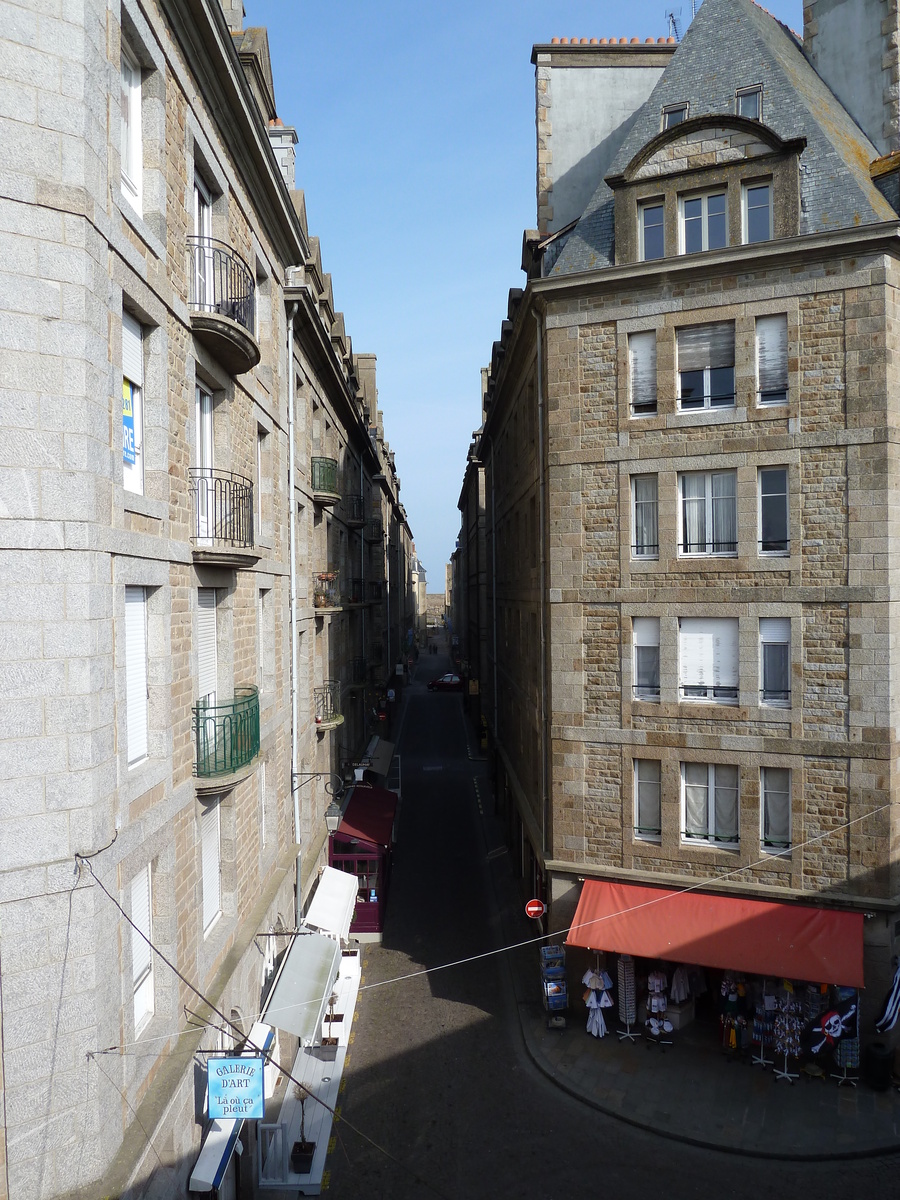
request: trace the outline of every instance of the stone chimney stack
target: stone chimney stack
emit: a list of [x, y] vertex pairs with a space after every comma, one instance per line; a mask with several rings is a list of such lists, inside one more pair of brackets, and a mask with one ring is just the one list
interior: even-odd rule
[[243, 18], [245, 14], [243, 0], [219, 0], [229, 29], [232, 34], [240, 34], [243, 30]]
[[900, 20], [897, 0], [806, 0], [804, 8], [804, 49], [812, 65], [882, 155], [900, 148], [900, 98], [897, 93], [900, 82]]
[[295, 190], [295, 147], [298, 141], [298, 136], [295, 128], [284, 125], [280, 118], [276, 118], [270, 121], [268, 128], [268, 134], [272, 148], [280, 169], [289, 191]]

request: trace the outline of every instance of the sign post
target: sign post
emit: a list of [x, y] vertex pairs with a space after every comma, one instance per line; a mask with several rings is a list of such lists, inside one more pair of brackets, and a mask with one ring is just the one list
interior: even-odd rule
[[543, 916], [547, 912], [546, 905], [539, 899], [533, 899], [528, 901], [525, 907], [525, 912], [528, 917], [537, 919]]

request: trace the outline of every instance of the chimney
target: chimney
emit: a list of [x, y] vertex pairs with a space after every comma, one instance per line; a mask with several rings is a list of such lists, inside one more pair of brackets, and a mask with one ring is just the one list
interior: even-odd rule
[[242, 32], [244, 12], [243, 0], [219, 0], [229, 29], [232, 34], [238, 34]]
[[280, 118], [275, 117], [269, 124], [268, 134], [272, 148], [280, 169], [289, 191], [295, 191], [295, 147], [298, 141], [298, 137], [295, 128], [284, 125]]
[[898, 100], [900, 21], [896, 7], [879, 0], [806, 0], [804, 8], [804, 50], [815, 70], [870, 139], [881, 155], [900, 148], [900, 110]]

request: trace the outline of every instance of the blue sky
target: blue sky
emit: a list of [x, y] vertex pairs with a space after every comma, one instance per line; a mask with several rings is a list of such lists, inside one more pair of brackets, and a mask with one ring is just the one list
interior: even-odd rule
[[[656, 37], [668, 34], [665, 0], [632, 0], [626, 16], [619, 5], [573, 0], [460, 0], [438, 5], [400, 0], [245, 0], [245, 27], [268, 26], [278, 112], [285, 124], [297, 127], [297, 186], [305, 191], [310, 232], [321, 239], [323, 266], [332, 276], [336, 309], [343, 311], [355, 351], [376, 353], [379, 402], [401, 480], [401, 492], [431, 592], [443, 590], [445, 568], [460, 529], [457, 505], [471, 433], [480, 423], [480, 374], [506, 311], [508, 290], [525, 282], [520, 267], [522, 230], [536, 225], [533, 44], [557, 37]], [[768, 9], [796, 30], [802, 29], [802, 0], [776, 0]], [[689, 1], [680, 5], [684, 23], [692, 15]]]

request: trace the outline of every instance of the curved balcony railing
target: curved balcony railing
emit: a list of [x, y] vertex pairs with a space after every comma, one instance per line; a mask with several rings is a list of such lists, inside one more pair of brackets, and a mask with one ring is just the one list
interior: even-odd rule
[[251, 481], [234, 473], [196, 467], [189, 470], [193, 520], [192, 537], [196, 549], [211, 548], [224, 548], [228, 550], [252, 550], [254, 545], [253, 485]]
[[338, 464], [335, 459], [326, 457], [311, 457], [311, 489], [315, 499], [321, 503], [334, 504], [340, 497], [338, 486]]
[[235, 321], [253, 336], [255, 328], [255, 280], [249, 266], [229, 245], [212, 238], [200, 236], [189, 236], [187, 240], [191, 271], [191, 307], [202, 312], [230, 318]]
[[339, 573], [336, 569], [328, 568], [313, 574], [313, 599], [314, 607], [318, 609], [340, 607], [340, 597], [338, 587], [338, 579]]
[[326, 680], [322, 686], [314, 689], [315, 709], [315, 721], [317, 728], [322, 729], [332, 728], [343, 723], [344, 718], [340, 710], [340, 681]]
[[217, 777], [232, 774], [250, 762], [259, 752], [260, 733], [259, 696], [256, 688], [236, 689], [232, 702], [225, 704], [209, 704], [206, 697], [193, 707], [193, 723], [195, 747], [194, 775], [201, 778]]
[[363, 526], [366, 522], [365, 502], [363, 496], [356, 494], [347, 497], [348, 515], [347, 519], [349, 524], [356, 526]]

